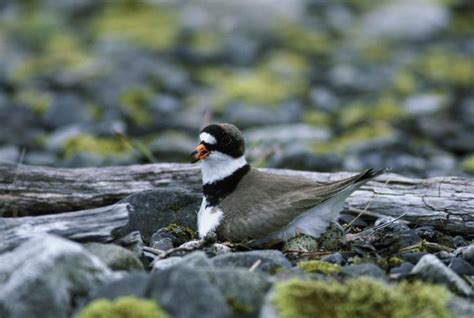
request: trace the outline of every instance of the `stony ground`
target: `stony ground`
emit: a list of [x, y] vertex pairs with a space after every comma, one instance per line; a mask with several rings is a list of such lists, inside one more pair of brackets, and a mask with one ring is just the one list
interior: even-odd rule
[[[76, 167], [187, 160], [203, 120], [232, 121], [245, 131], [249, 158], [253, 165], [323, 171], [356, 170], [385, 167], [407, 176], [474, 175], [474, 22], [472, 1], [306, 1], [287, 1], [280, 7], [268, 5], [256, 8], [246, 1], [225, 6], [185, 3], [178, 7], [121, 1], [44, 1], [4, 1], [0, 6], [0, 162]], [[473, 317], [474, 246], [471, 237], [442, 232], [430, 226], [407, 224], [402, 220], [343, 214], [320, 239], [301, 236], [283, 244], [252, 248], [246, 242], [207, 246], [191, 253], [179, 251], [157, 260], [156, 255], [195, 239], [195, 214], [200, 198], [195, 195], [176, 196], [171, 213], [163, 207], [159, 218], [150, 218], [150, 208], [161, 209], [155, 192], [127, 198], [126, 202], [140, 202], [141, 209], [135, 209], [127, 226], [116, 230], [113, 243], [75, 242], [50, 235], [35, 238], [0, 256], [0, 317], [210, 317]]]

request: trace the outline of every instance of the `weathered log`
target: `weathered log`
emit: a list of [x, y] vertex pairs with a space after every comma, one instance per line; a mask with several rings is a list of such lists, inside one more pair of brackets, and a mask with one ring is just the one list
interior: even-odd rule
[[[154, 164], [119, 167], [72, 169], [64, 169], [24, 166], [0, 166], [0, 212], [4, 215], [31, 215], [81, 209], [106, 205], [115, 202], [131, 193], [152, 188], [176, 186], [200, 192], [200, 175], [199, 166], [183, 164]], [[347, 199], [347, 208], [357, 211], [365, 209], [369, 205], [367, 213], [397, 217], [404, 214], [403, 220], [422, 225], [432, 225], [440, 229], [467, 235], [474, 235], [474, 179], [458, 177], [441, 177], [429, 179], [412, 179], [393, 174], [383, 174], [365, 185]], [[272, 173], [291, 175], [299, 175], [320, 182], [325, 182], [349, 176], [351, 173], [323, 173], [268, 169]]]
[[124, 203], [104, 207], [70, 213], [64, 213], [32, 217], [10, 218], [4, 218], [0, 219], [0, 253], [10, 250], [29, 238], [38, 237], [39, 240], [42, 234], [53, 234], [73, 240], [78, 241], [83, 241], [106, 242], [112, 240], [111, 231], [116, 228], [123, 226], [128, 222], [129, 205]]

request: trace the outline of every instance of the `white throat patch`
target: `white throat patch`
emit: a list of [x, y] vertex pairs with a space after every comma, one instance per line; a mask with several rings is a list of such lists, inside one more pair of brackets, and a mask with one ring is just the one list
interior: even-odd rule
[[246, 160], [244, 155], [238, 158], [234, 158], [218, 151], [213, 151], [208, 157], [202, 161], [202, 168], [201, 166], [203, 184], [211, 184], [223, 179], [233, 174], [237, 170], [247, 164]]
[[202, 132], [200, 135], [200, 139], [202, 143], [203, 142], [214, 145], [217, 144], [217, 139], [216, 141], [215, 137], [210, 134], [206, 132]]

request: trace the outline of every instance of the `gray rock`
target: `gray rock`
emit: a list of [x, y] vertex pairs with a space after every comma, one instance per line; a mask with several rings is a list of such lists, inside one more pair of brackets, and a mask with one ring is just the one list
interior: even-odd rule
[[401, 253], [400, 256], [402, 259], [412, 264], [417, 264], [422, 257], [428, 254], [426, 253], [428, 252], [409, 252], [405, 253]]
[[239, 252], [217, 256], [211, 259], [211, 263], [216, 267], [242, 267], [248, 269], [259, 260], [262, 262], [256, 270], [273, 273], [280, 268], [288, 269], [292, 267], [291, 263], [288, 260], [280, 251], [274, 250], [254, 250], [256, 251], [244, 252]]
[[472, 300], [466, 299], [459, 297], [454, 296], [449, 300], [448, 305], [447, 304], [449, 310], [455, 317], [460, 318], [470, 318], [474, 317], [474, 303]]
[[453, 237], [453, 247], [456, 248], [467, 246], [469, 245], [469, 242], [466, 240], [461, 236], [457, 235], [458, 236]]
[[96, 256], [108, 266], [113, 270], [123, 270], [128, 271], [139, 270], [144, 270], [144, 266], [136, 256], [130, 251], [120, 246], [112, 244], [92, 243], [88, 243], [83, 245], [89, 252]]
[[209, 269], [213, 267], [212, 263], [204, 251], [195, 251], [183, 257], [175, 256], [160, 260], [155, 262], [152, 270], [153, 272], [160, 271], [170, 268], [176, 265], [185, 265], [190, 267], [195, 268]]
[[325, 256], [321, 258], [322, 261], [334, 264], [340, 265], [344, 265], [346, 262], [346, 260], [342, 254], [338, 252], [336, 252], [336, 253]]
[[470, 245], [457, 248], [454, 253], [454, 254], [456, 257], [460, 257], [468, 262], [472, 265], [474, 266], [474, 244], [470, 244]]
[[[150, 274], [146, 273], [140, 273], [136, 272], [134, 273], [128, 273], [124, 276], [118, 279], [108, 282], [93, 290], [88, 298], [88, 302], [92, 301], [96, 299], [106, 299], [113, 300], [120, 297], [127, 296], [132, 296], [140, 298], [146, 297], [147, 288]], [[85, 306], [88, 303], [84, 303]]]
[[279, 107], [256, 107], [255, 105], [241, 104], [235, 104], [234, 107], [228, 107], [222, 116], [229, 122], [233, 123], [242, 129], [259, 125], [284, 124], [293, 123], [299, 121], [302, 114], [302, 108], [300, 104], [296, 102], [291, 102], [280, 105]]
[[444, 101], [440, 96], [431, 94], [432, 95], [418, 95], [412, 96], [406, 100], [404, 107], [407, 113], [417, 116], [424, 116], [429, 115], [438, 111], [444, 106]]
[[24, 162], [27, 164], [32, 165], [50, 166], [54, 166], [57, 161], [57, 160], [56, 156], [51, 153], [47, 152], [39, 151], [28, 151], [25, 156]]
[[81, 98], [75, 95], [69, 94], [59, 94], [55, 95], [51, 104], [48, 108], [45, 117], [45, 122], [50, 126], [55, 128], [75, 123], [86, 123], [91, 121], [91, 117], [87, 109], [86, 104]]
[[11, 252], [0, 255], [0, 317], [22, 317], [27, 318], [32, 317], [68, 317], [71, 311], [71, 305], [87, 295], [91, 290], [107, 280], [111, 274], [110, 269], [102, 262], [79, 244], [51, 235], [47, 235], [31, 239], [26, 242]]
[[151, 237], [156, 230], [174, 224], [196, 229], [197, 218], [196, 213], [202, 199], [201, 195], [189, 191], [181, 188], [168, 188], [164, 189], [156, 189], [139, 192], [131, 195], [121, 201], [132, 204], [133, 212], [130, 213], [129, 222], [123, 227], [114, 231], [114, 236], [118, 238], [123, 236], [133, 231], [139, 231], [146, 242], [150, 241]]
[[438, 2], [426, 0], [400, 0], [396, 1], [391, 1], [376, 8], [365, 17], [362, 22], [362, 34], [371, 37], [375, 39], [379, 38], [401, 40], [419, 40], [426, 39], [447, 26], [449, 22], [449, 13], [444, 5]]
[[142, 239], [141, 235], [139, 231], [134, 231], [124, 236], [113, 241], [113, 243], [117, 244], [133, 252], [135, 256], [141, 259], [143, 255], [143, 249], [144, 243]]
[[20, 157], [20, 151], [18, 147], [13, 145], [9, 145], [1, 147], [0, 148], [0, 163], [17, 163]]
[[172, 267], [182, 262], [182, 257], [174, 256], [159, 260], [157, 260], [153, 265], [152, 272], [156, 272], [164, 270]]
[[405, 262], [400, 265], [400, 266], [392, 268], [390, 271], [390, 278], [397, 279], [404, 277], [410, 274], [410, 273], [414, 267], [414, 265], [408, 262]]
[[464, 260], [460, 258], [455, 257], [450, 260], [448, 267], [454, 271], [457, 274], [461, 276], [470, 276], [474, 275], [474, 268], [471, 264]]
[[159, 250], [166, 251], [172, 248], [173, 248], [173, 242], [171, 238], [165, 238], [158, 236], [158, 237], [155, 235], [156, 233], [152, 236], [151, 241], [151, 247]]
[[187, 318], [194, 318], [197, 314], [201, 314], [205, 313], [205, 317], [213, 317], [220, 318], [231, 317], [231, 313], [224, 296], [216, 286], [212, 285], [207, 276], [203, 275], [202, 271], [186, 265], [178, 265], [170, 268], [152, 273], [149, 284], [149, 297], [156, 300], [164, 310], [174, 317]]
[[306, 124], [292, 124], [290, 125], [274, 125], [261, 128], [249, 129], [244, 131], [245, 141], [251, 143], [261, 142], [272, 143], [290, 143], [304, 140], [313, 142], [323, 141], [327, 141], [330, 136], [328, 129], [317, 128]]
[[211, 283], [212, 284], [217, 287], [224, 296], [234, 317], [255, 317], [257, 314], [263, 301], [265, 295], [271, 286], [268, 276], [262, 272], [249, 272], [248, 270], [238, 268], [232, 269], [226, 268], [228, 269], [215, 269], [203, 271], [208, 277]]
[[434, 283], [443, 284], [450, 288], [454, 292], [462, 296], [468, 296], [472, 295], [472, 288], [461, 278], [451, 269], [445, 265], [435, 256], [431, 254], [428, 254], [423, 257], [420, 260], [413, 269], [411, 275], [421, 279], [427, 281]]
[[351, 265], [343, 267], [341, 273], [345, 276], [349, 278], [356, 278], [361, 276], [365, 276], [386, 281], [387, 279], [385, 273], [381, 268], [376, 265], [372, 263], [363, 263], [361, 264]]

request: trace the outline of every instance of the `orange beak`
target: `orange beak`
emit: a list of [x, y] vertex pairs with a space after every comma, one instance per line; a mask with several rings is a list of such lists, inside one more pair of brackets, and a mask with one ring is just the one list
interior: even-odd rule
[[191, 154], [192, 157], [193, 155], [192, 163], [194, 163], [200, 160], [206, 159], [208, 157], [209, 153], [208, 149], [202, 144], [199, 144]]

